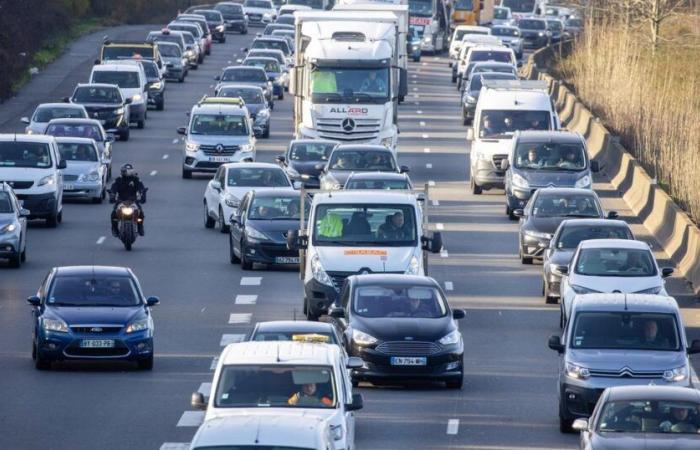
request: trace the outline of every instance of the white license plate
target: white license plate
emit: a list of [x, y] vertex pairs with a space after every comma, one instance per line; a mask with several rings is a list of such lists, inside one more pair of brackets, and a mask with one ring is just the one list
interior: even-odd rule
[[116, 345], [114, 340], [83, 340], [79, 343], [81, 348], [112, 348]]
[[276, 257], [274, 261], [278, 264], [299, 264], [300, 260], [299, 261], [299, 257]]
[[63, 189], [69, 191], [74, 190], [74, 185], [72, 184], [63, 184]]
[[390, 361], [391, 365], [398, 366], [423, 366], [427, 365], [427, 357], [391, 357]]
[[224, 163], [229, 161], [229, 158], [227, 157], [210, 157], [209, 160], [211, 162], [222, 162]]
[[103, 126], [104, 125], [108, 122], [105, 120], [100, 120], [100, 122]]

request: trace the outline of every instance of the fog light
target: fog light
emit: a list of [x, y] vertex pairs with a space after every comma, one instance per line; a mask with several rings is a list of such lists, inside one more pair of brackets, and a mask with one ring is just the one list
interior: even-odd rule
[[445, 368], [445, 370], [453, 370], [459, 367], [460, 366], [460, 362], [456, 361], [457, 362], [452, 362], [447, 364]]
[[51, 350], [55, 350], [59, 347], [54, 343], [48, 343], [47, 346], [48, 349]]
[[254, 249], [249, 249], [250, 253], [254, 255], [255, 253], [256, 255], [256, 250]]
[[519, 201], [519, 206], [524, 206], [525, 204], [526, 203], [522, 200]]
[[136, 346], [139, 351], [144, 349], [146, 346], [146, 344], [142, 342], [138, 344], [136, 345], [138, 346]]
[[575, 400], [577, 398], [576, 394], [572, 393], [569, 393], [568, 395], [568, 399], [571, 400]]

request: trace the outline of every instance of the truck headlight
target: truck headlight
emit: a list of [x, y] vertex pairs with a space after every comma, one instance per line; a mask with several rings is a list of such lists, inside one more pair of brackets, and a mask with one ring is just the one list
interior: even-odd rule
[[56, 183], [55, 176], [52, 174], [44, 177], [39, 180], [38, 185], [39, 186], [44, 186], [46, 185], [51, 186], [55, 184]]
[[329, 286], [333, 286], [333, 283], [331, 279], [323, 268], [318, 255], [314, 253], [310, 261], [310, 264], [313, 278], [320, 283]]
[[439, 340], [439, 343], [446, 346], [449, 345], [454, 345], [459, 343], [461, 338], [461, 333], [457, 330], [455, 330], [443, 337]]
[[512, 184], [517, 187], [524, 189], [528, 189], [529, 188], [529, 184], [527, 180], [523, 177], [517, 174], [513, 174], [512, 179]]
[[149, 323], [148, 319], [142, 319], [144, 320], [140, 320], [132, 322], [126, 327], [125, 331], [127, 334], [146, 330], [149, 328]]
[[586, 379], [590, 377], [590, 372], [588, 368], [584, 367], [571, 363], [566, 362], [566, 375], [571, 378], [578, 379]]
[[588, 175], [586, 175], [581, 178], [577, 180], [575, 184], [575, 188], [590, 188], [591, 186], [591, 177]]
[[668, 382], [679, 382], [684, 380], [688, 378], [689, 371], [687, 365], [686, 365], [670, 370], [665, 370], [663, 374], [663, 379]]
[[376, 338], [368, 334], [356, 329], [353, 329], [352, 334], [352, 340], [357, 344], [363, 346], [372, 345], [378, 342]]
[[63, 321], [59, 319], [43, 319], [43, 327], [45, 331], [57, 332], [66, 333], [69, 331], [67, 324]]
[[185, 144], [185, 148], [187, 152], [197, 152], [199, 148], [199, 144], [188, 142]]
[[420, 273], [420, 264], [418, 259], [415, 255], [411, 259], [407, 269], [404, 274], [411, 275], [419, 275]]

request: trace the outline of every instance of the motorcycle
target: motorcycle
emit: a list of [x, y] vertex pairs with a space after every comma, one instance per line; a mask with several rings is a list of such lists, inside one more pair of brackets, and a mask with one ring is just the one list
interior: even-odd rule
[[[116, 217], [118, 222], [117, 226], [118, 230], [118, 236], [127, 251], [131, 251], [133, 243], [135, 242], [138, 234], [138, 225], [144, 220], [140, 212], [140, 208], [139, 203], [145, 203], [146, 188], [143, 193], [139, 193], [139, 202], [129, 200], [120, 202], [117, 206], [116, 211]], [[110, 193], [110, 202], [114, 204], [115, 200], [114, 195]]]

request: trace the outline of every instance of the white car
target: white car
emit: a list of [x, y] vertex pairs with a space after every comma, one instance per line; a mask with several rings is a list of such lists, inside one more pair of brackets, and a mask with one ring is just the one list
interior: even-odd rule
[[66, 103], [46, 103], [38, 105], [31, 117], [22, 117], [21, 122], [27, 125], [25, 129], [25, 134], [44, 134], [47, 126], [51, 120], [61, 118], [89, 118], [87, 111], [83, 105]]
[[247, 18], [249, 26], [262, 26], [274, 22], [277, 17], [277, 12], [271, 0], [245, 0], [244, 5], [244, 11]]
[[206, 186], [203, 202], [204, 208], [204, 222], [206, 228], [213, 228], [217, 223], [221, 233], [229, 233], [229, 218], [239, 206], [240, 201], [247, 192], [257, 188], [294, 190], [294, 185], [285, 172], [279, 165], [268, 163], [228, 163], [220, 166], [214, 177]]
[[560, 289], [563, 324], [569, 317], [574, 298], [578, 295], [592, 293], [609, 293], [613, 292], [642, 294], [667, 295], [664, 279], [673, 273], [673, 268], [659, 268], [649, 245], [641, 241], [617, 239], [584, 240], [580, 243], [561, 282]]

